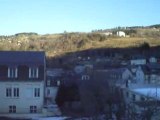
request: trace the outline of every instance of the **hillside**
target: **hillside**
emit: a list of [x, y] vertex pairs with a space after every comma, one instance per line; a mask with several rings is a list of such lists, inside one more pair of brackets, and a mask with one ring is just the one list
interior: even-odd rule
[[[46, 51], [47, 56], [49, 57], [53, 57], [62, 55], [68, 52], [74, 52], [88, 49], [105, 48], [120, 48], [137, 47], [143, 44], [144, 42], [149, 44], [151, 47], [154, 46], [159, 46], [160, 44], [160, 29], [155, 27], [148, 27], [146, 28], [142, 28], [126, 29], [124, 30], [128, 36], [126, 37], [118, 37], [114, 34], [111, 36], [106, 36], [103, 31], [99, 32], [83, 33], [71, 33], [55, 34], [39, 35], [36, 33], [20, 33], [15, 35], [9, 36], [0, 36], [0, 50], [35, 50], [42, 51], [42, 50]], [[110, 29], [113, 33], [118, 30], [116, 29]], [[119, 29], [122, 30], [124, 29]]]

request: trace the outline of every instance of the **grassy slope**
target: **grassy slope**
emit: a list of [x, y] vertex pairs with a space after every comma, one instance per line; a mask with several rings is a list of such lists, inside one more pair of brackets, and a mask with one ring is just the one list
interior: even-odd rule
[[[78, 33], [72, 33], [70, 34], [61, 34], [43, 35], [23, 36], [15, 36], [3, 38], [0, 38], [0, 50], [42, 50], [46, 51], [48, 57], [49, 56], [55, 56], [64, 54], [68, 52], [80, 51], [83, 50], [93, 48], [118, 48], [133, 47], [138, 46], [143, 43], [145, 42], [149, 43], [150, 46], [159, 46], [160, 44], [160, 38], [156, 33], [156, 37], [154, 34], [149, 36], [146, 35], [134, 37], [125, 37], [127, 38], [121, 37], [107, 37], [103, 35], [94, 34]], [[18, 41], [22, 42], [21, 43], [21, 45], [17, 45]]]

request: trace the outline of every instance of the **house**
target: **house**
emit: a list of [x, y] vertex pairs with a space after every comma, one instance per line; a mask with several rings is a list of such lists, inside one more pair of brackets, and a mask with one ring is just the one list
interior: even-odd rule
[[160, 64], [154, 63], [150, 64], [147, 64], [147, 67], [149, 71], [149, 73], [147, 77], [148, 79], [147, 78], [148, 82], [148, 83], [155, 84], [160, 84], [160, 71], [159, 73], [160, 69]]
[[48, 68], [46, 72], [46, 80], [45, 87], [46, 85], [45, 92], [45, 101], [46, 105], [55, 104], [55, 99], [58, 91], [59, 85], [60, 85], [62, 80], [62, 76], [64, 75], [64, 70], [60, 68]]
[[45, 76], [46, 62], [45, 58], [45, 54], [44, 52], [26, 51], [0, 51], [0, 109], [0, 115], [8, 114], [13, 114], [17, 113], [17, 115], [21, 114], [36, 113], [41, 113], [43, 108], [44, 100], [44, 94]]
[[133, 83], [130, 87], [126, 87], [125, 85], [117, 86], [117, 87], [123, 95], [125, 102], [125, 104], [127, 108], [126, 113], [129, 118], [127, 119], [131, 119], [133, 118], [133, 114], [137, 116], [137, 119], [141, 119], [140, 116], [142, 117], [146, 111], [151, 110], [153, 112], [155, 111], [153, 110], [158, 110], [160, 109], [159, 104], [160, 106], [160, 93], [159, 95], [160, 90], [160, 86], [156, 85], [144, 84], [137, 84]]
[[124, 82], [132, 77], [132, 75], [130, 71], [126, 68], [116, 68], [118, 69], [113, 69], [109, 71], [109, 75], [110, 77], [108, 78], [119, 80], [119, 82]]
[[55, 101], [59, 86], [60, 82], [61, 81], [57, 81], [55, 84], [55, 82], [52, 78], [52, 81], [51, 79], [47, 79], [46, 81], [45, 96], [45, 101], [46, 105], [55, 104], [57, 103]]
[[157, 58], [153, 57], [150, 57], [149, 60], [150, 63], [157, 63]]
[[97, 76], [101, 78], [101, 79], [105, 79], [110, 81], [111, 84], [116, 85], [126, 84], [126, 82], [130, 81], [132, 79], [132, 75], [130, 71], [126, 68], [115, 68], [113, 69], [108, 69], [100, 70], [96, 70], [96, 73], [94, 73], [96, 77]]
[[134, 82], [134, 83], [139, 84], [160, 84], [160, 74], [159, 69], [160, 71], [160, 65], [155, 63], [151, 63], [153, 64], [141, 65], [132, 65], [128, 67], [131, 72], [133, 76], [133, 78], [132, 78]]
[[134, 83], [139, 84], [144, 84], [145, 80], [145, 74], [143, 70], [144, 70], [144, 66], [142, 71], [142, 67], [140, 66], [136, 66], [132, 65], [134, 66], [130, 66], [130, 70], [132, 74], [132, 79]]
[[125, 37], [126, 36], [125, 32], [121, 31], [117, 31], [117, 36], [121, 37]]

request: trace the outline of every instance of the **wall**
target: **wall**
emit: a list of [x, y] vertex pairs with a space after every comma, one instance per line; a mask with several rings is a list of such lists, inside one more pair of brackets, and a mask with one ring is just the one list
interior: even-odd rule
[[126, 80], [132, 77], [132, 76], [131, 72], [127, 69], [122, 73], [122, 79], [125, 80]]
[[[30, 111], [30, 106], [33, 105], [37, 106], [38, 112], [41, 112], [42, 110], [44, 99], [44, 83], [43, 81], [23, 82], [17, 82], [11, 81], [13, 82], [0, 82], [0, 113], [8, 113], [9, 111], [9, 106], [11, 105], [15, 105], [16, 107], [16, 113], [29, 113]], [[18, 87], [19, 89], [19, 97], [17, 98], [7, 98], [6, 95], [6, 87], [10, 87], [8, 86], [14, 87]], [[34, 88], [40, 88], [40, 97], [34, 97]], [[29, 92], [26, 90], [28, 89], [32, 90]]]
[[[55, 99], [57, 94], [58, 88], [59, 87], [54, 86], [52, 87], [46, 87], [45, 93], [45, 97], [50, 98], [51, 98], [53, 104], [54, 102], [55, 104]], [[49, 93], [47, 92], [50, 91]]]
[[136, 72], [136, 82], [139, 84], [144, 84], [144, 81], [145, 77], [143, 72], [141, 68], [138, 68]]
[[138, 59], [136, 60], [131, 60], [131, 65], [145, 65], [146, 64], [146, 60], [144, 59]]

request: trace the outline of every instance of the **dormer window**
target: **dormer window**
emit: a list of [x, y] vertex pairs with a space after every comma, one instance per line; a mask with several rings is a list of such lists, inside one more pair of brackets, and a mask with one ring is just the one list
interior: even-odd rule
[[89, 80], [90, 78], [90, 76], [88, 75], [82, 75], [82, 80]]
[[9, 67], [8, 70], [8, 78], [17, 78], [17, 68], [15, 67]]
[[38, 78], [38, 68], [29, 68], [29, 78]]

